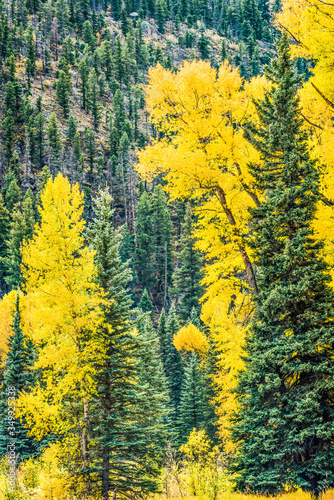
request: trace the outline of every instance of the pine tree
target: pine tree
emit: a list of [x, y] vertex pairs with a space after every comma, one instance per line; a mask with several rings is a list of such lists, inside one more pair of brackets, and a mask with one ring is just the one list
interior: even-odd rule
[[188, 204], [186, 210], [185, 218], [182, 230], [182, 235], [180, 241], [180, 245], [182, 249], [179, 258], [180, 266], [176, 268], [173, 277], [173, 294], [178, 297], [178, 309], [181, 320], [185, 321], [191, 313], [193, 307], [199, 312], [199, 300], [203, 292], [203, 289], [200, 283], [203, 276], [201, 269], [201, 261], [200, 252], [195, 249], [195, 243], [191, 235], [193, 221], [192, 218], [192, 212], [190, 204]]
[[87, 102], [88, 86], [89, 70], [85, 59], [81, 59], [83, 60], [79, 63], [78, 71], [81, 82], [80, 83], [80, 89], [82, 96], [82, 106], [84, 110], [87, 110]]
[[141, 322], [140, 334], [138, 339], [140, 348], [138, 354], [138, 383], [142, 390], [143, 396], [141, 403], [141, 410], [143, 413], [143, 419], [141, 423], [142, 431], [149, 434], [151, 442], [156, 448], [156, 453], [153, 455], [155, 463], [155, 474], [159, 471], [158, 466], [163, 464], [164, 457], [167, 443], [168, 431], [168, 418], [170, 402], [168, 392], [168, 385], [163, 366], [159, 344], [159, 339], [149, 316], [145, 314], [145, 318]]
[[95, 69], [92, 69], [89, 75], [88, 82], [88, 87], [89, 91], [88, 92], [89, 108], [93, 116], [93, 123], [95, 131], [97, 131], [99, 126], [100, 120], [100, 108], [98, 100], [99, 91], [98, 84], [97, 75]]
[[114, 51], [114, 56], [113, 61], [115, 72], [116, 79], [120, 85], [121, 86], [125, 78], [126, 72], [123, 53], [122, 48], [121, 40], [119, 35], [117, 35], [116, 39], [115, 39], [113, 51]]
[[153, 274], [153, 255], [154, 249], [153, 245], [151, 213], [152, 209], [151, 200], [147, 192], [144, 191], [139, 200], [137, 208], [136, 226], [137, 240], [137, 245], [135, 253], [135, 260], [134, 265], [139, 283], [141, 284], [142, 288], [146, 288], [150, 290], [152, 288]]
[[307, 149], [307, 137], [304, 133], [297, 94], [300, 78], [296, 76], [290, 56], [287, 38], [283, 35], [278, 45], [278, 56], [266, 73], [274, 88], [265, 92], [265, 100], [256, 103], [260, 126], [250, 125], [246, 135], [261, 153], [263, 164], [253, 169], [257, 186], [265, 195], [260, 207], [252, 211], [253, 243], [258, 274], [257, 278], [259, 294], [256, 299], [257, 308], [250, 333], [246, 343], [246, 370], [241, 374], [237, 390], [239, 409], [235, 416], [234, 435], [238, 451], [234, 470], [238, 472], [236, 486], [240, 489], [274, 494], [284, 490], [285, 485], [297, 486], [318, 496], [320, 491], [333, 485], [334, 433], [332, 425], [334, 416], [333, 389], [334, 360], [333, 356], [334, 340], [334, 297], [326, 267], [321, 255], [322, 244], [314, 238], [312, 224], [319, 196], [319, 177], [316, 166]]
[[10, 224], [10, 214], [4, 202], [2, 194], [0, 192], [0, 295], [2, 295], [6, 289], [4, 280], [6, 267], [3, 259], [6, 255], [7, 251], [7, 244], [6, 242], [9, 234]]
[[27, 347], [28, 343], [22, 332], [20, 321], [19, 300], [17, 295], [16, 308], [14, 315], [12, 329], [13, 332], [8, 339], [8, 352], [5, 364], [4, 377], [0, 395], [0, 455], [3, 456], [8, 453], [8, 447], [14, 438], [15, 442], [15, 452], [18, 456], [18, 462], [25, 460], [37, 454], [37, 442], [27, 436], [28, 429], [23, 426], [25, 422], [21, 423], [19, 419], [11, 418], [10, 411], [15, 405], [15, 399], [22, 390], [28, 390], [31, 383], [31, 375], [28, 368], [31, 364], [32, 353], [28, 351]]
[[27, 49], [26, 68], [26, 72], [28, 79], [28, 88], [30, 88], [30, 78], [35, 76], [36, 68], [36, 56], [35, 49], [34, 30], [32, 24], [29, 24], [27, 31]]
[[68, 128], [67, 132], [67, 136], [70, 141], [73, 141], [77, 131], [77, 125], [74, 117], [72, 116], [74, 115], [70, 115], [68, 120], [67, 120], [66, 124]]
[[151, 300], [149, 296], [146, 288], [144, 288], [138, 307], [142, 309], [143, 312], [147, 312], [152, 313], [153, 309], [153, 305]]
[[167, 306], [167, 297], [168, 285], [170, 284], [173, 269], [172, 265], [171, 238], [172, 224], [166, 196], [161, 186], [155, 186], [152, 198], [152, 215], [151, 219], [152, 225], [152, 234], [155, 254], [153, 266], [154, 278], [154, 285], [156, 293], [158, 297], [165, 307]]
[[61, 138], [57, 118], [55, 113], [52, 113], [49, 119], [47, 129], [47, 133], [49, 146], [49, 150], [50, 164], [51, 170], [54, 174], [59, 168], [60, 166], [60, 158], [62, 147], [61, 142]]
[[67, 118], [69, 114], [69, 98], [68, 79], [66, 73], [62, 70], [59, 75], [59, 78], [56, 85], [56, 96], [58, 104], [63, 108], [64, 117]]
[[14, 288], [19, 286], [21, 279], [21, 246], [25, 240], [31, 238], [34, 229], [35, 221], [35, 215], [33, 203], [33, 195], [30, 189], [25, 194], [21, 208], [17, 205], [12, 214], [12, 218], [7, 243], [7, 251], [6, 256], [3, 261], [6, 268], [6, 275], [5, 280], [7, 284]]
[[[98, 375], [99, 392], [94, 403], [93, 413], [91, 417], [94, 424], [93, 438], [96, 443], [95, 448], [97, 467], [101, 472], [103, 498], [110, 498], [109, 492], [117, 491], [122, 494], [140, 487], [147, 491], [153, 491], [156, 487], [155, 477], [158, 473], [157, 466], [161, 458], [161, 453], [158, 448], [163, 438], [164, 427], [160, 421], [165, 411], [164, 406], [163, 377], [159, 375], [160, 370], [156, 349], [156, 340], [151, 338], [152, 332], [144, 332], [138, 345], [137, 337], [131, 334], [131, 301], [126, 289], [131, 277], [127, 263], [122, 264], [119, 255], [119, 247], [121, 239], [121, 230], [114, 230], [112, 223], [111, 196], [104, 190], [95, 203], [95, 217], [89, 233], [89, 241], [96, 252], [95, 259], [98, 270], [98, 282], [105, 292], [108, 302], [105, 313], [106, 320], [110, 327], [104, 328], [101, 332], [107, 352], [106, 361]], [[143, 367], [147, 369], [147, 362], [155, 373], [151, 373], [149, 381]], [[143, 390], [142, 383], [147, 391]]]
[[210, 48], [209, 39], [205, 36], [205, 32], [204, 28], [201, 28], [200, 33], [201, 33], [199, 38], [197, 42], [197, 48], [200, 53], [200, 57], [205, 60], [205, 59], [209, 59], [211, 51]]
[[163, 361], [165, 374], [168, 380], [169, 394], [173, 412], [174, 421], [176, 422], [179, 414], [179, 407], [181, 396], [183, 373], [183, 369], [181, 357], [179, 353], [173, 345], [173, 338], [179, 329], [179, 323], [176, 312], [175, 304], [173, 303], [169, 312], [166, 324], [166, 332], [165, 353]]
[[179, 406], [178, 429], [178, 441], [180, 445], [186, 442], [190, 433], [194, 428], [197, 430], [206, 429], [208, 425], [207, 416], [209, 405], [207, 397], [204, 377], [201, 371], [198, 356], [195, 352], [191, 352], [187, 357], [184, 373], [182, 388], [182, 393]]
[[14, 178], [10, 183], [8, 188], [5, 192], [5, 200], [6, 206], [9, 212], [13, 211], [15, 205], [21, 200], [22, 194], [21, 190], [17, 183], [16, 179]]

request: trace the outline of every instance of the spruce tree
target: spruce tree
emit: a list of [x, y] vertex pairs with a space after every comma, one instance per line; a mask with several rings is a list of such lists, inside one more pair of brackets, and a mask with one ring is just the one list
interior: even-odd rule
[[87, 110], [88, 92], [88, 87], [89, 71], [86, 60], [82, 59], [83, 60], [79, 63], [78, 72], [80, 79], [80, 89], [82, 96], [82, 106], [84, 110]]
[[53, 173], [57, 172], [60, 167], [60, 158], [62, 147], [61, 142], [61, 138], [57, 118], [55, 113], [51, 113], [48, 123], [47, 130], [46, 130], [48, 138], [50, 165]]
[[[95, 205], [95, 217], [88, 236], [91, 245], [96, 252], [95, 260], [98, 270], [97, 283], [104, 289], [108, 303], [105, 310], [106, 323], [111, 327], [105, 327], [101, 332], [106, 350], [106, 361], [97, 374], [99, 390], [93, 405], [91, 417], [92, 425], [93, 451], [96, 460], [94, 471], [100, 471], [103, 497], [110, 498], [109, 493], [117, 491], [121, 494], [139, 490], [152, 491], [156, 489], [156, 478], [161, 458], [161, 452], [158, 448], [165, 432], [162, 423], [165, 395], [156, 347], [156, 341], [152, 336], [152, 331], [143, 333], [144, 338], [133, 335], [131, 331], [131, 301], [126, 288], [132, 276], [126, 263], [121, 263], [119, 252], [121, 237], [121, 230], [114, 230], [112, 223], [111, 197], [107, 191], [102, 191]], [[148, 363], [156, 373], [148, 378], [146, 373]], [[145, 390], [140, 384], [145, 384]]]
[[21, 279], [21, 246], [25, 240], [31, 238], [34, 229], [35, 221], [35, 215], [33, 203], [33, 195], [30, 189], [28, 190], [23, 200], [21, 208], [17, 205], [12, 214], [12, 218], [7, 243], [7, 251], [3, 262], [6, 268], [6, 273], [5, 280], [7, 284], [14, 288], [19, 286]]
[[152, 209], [151, 200], [147, 192], [145, 190], [140, 197], [137, 208], [136, 226], [137, 238], [137, 246], [135, 252], [135, 260], [134, 265], [139, 283], [144, 288], [152, 289], [153, 273], [153, 254], [154, 248], [153, 246], [151, 213]]
[[247, 136], [260, 152], [264, 163], [253, 169], [257, 186], [265, 195], [259, 208], [252, 210], [253, 244], [257, 269], [258, 293], [256, 300], [257, 307], [246, 345], [245, 371], [241, 374], [237, 390], [239, 409], [235, 416], [233, 436], [237, 446], [237, 455], [234, 469], [237, 473], [236, 484], [237, 489], [274, 494], [288, 487], [299, 487], [318, 496], [321, 491], [334, 486], [334, 430], [332, 424], [334, 417], [333, 391], [334, 387], [334, 298], [327, 266], [321, 256], [322, 243], [315, 239], [312, 225], [319, 196], [319, 175], [307, 147], [307, 137], [303, 130], [297, 93], [300, 78], [296, 76], [290, 56], [287, 38], [283, 35], [278, 45], [278, 57], [266, 71], [273, 88], [266, 91], [264, 100], [256, 103], [260, 125], [248, 125]]
[[173, 268], [171, 248], [171, 238], [172, 226], [171, 219], [166, 196], [161, 186], [157, 185], [154, 189], [152, 197], [152, 214], [151, 218], [152, 228], [152, 235], [154, 247], [154, 260], [153, 264], [154, 280], [155, 293], [166, 308], [168, 286], [170, 285]]
[[210, 52], [211, 54], [209, 39], [205, 36], [205, 32], [204, 28], [201, 28], [200, 32], [200, 36], [197, 42], [197, 48], [200, 54], [200, 57], [205, 60], [210, 58]]
[[169, 312], [166, 324], [166, 337], [164, 358], [163, 361], [165, 374], [168, 380], [169, 394], [170, 399], [173, 410], [172, 416], [175, 423], [179, 414], [179, 407], [181, 396], [183, 373], [183, 369], [181, 357], [179, 353], [173, 345], [173, 338], [179, 329], [179, 323], [176, 312], [175, 304], [173, 303]]
[[11, 408], [10, 403], [18, 397], [20, 392], [29, 390], [32, 382], [29, 367], [31, 365], [32, 355], [28, 348], [28, 343], [23, 334], [21, 326], [19, 307], [19, 299], [17, 295], [16, 306], [13, 320], [12, 333], [8, 340], [8, 352], [5, 364], [4, 377], [1, 389], [0, 398], [0, 457], [5, 455], [9, 452], [7, 447], [15, 439], [15, 452], [18, 456], [18, 462], [19, 462], [37, 454], [37, 442], [27, 436], [28, 429], [23, 426], [25, 422], [21, 423], [19, 419], [12, 419], [10, 412]]
[[3, 259], [6, 255], [7, 251], [7, 239], [9, 234], [10, 226], [10, 215], [8, 210], [5, 205], [2, 194], [0, 192], [0, 295], [2, 296], [6, 289], [5, 281], [4, 281], [6, 266]]
[[93, 118], [93, 123], [95, 131], [97, 131], [99, 126], [100, 120], [100, 108], [98, 100], [99, 91], [98, 84], [97, 75], [95, 69], [91, 70], [88, 80], [88, 87], [89, 91], [88, 92], [89, 108], [92, 114]]
[[195, 428], [196, 430], [205, 429], [211, 423], [208, 419], [209, 402], [207, 396], [204, 376], [200, 369], [200, 364], [198, 356], [194, 351], [187, 355], [186, 363], [184, 369], [184, 375], [182, 387], [182, 392], [179, 406], [178, 429], [178, 441], [180, 445], [186, 442], [191, 431]]
[[151, 300], [149, 296], [146, 288], [144, 288], [138, 307], [142, 309], [143, 313], [144, 312], [152, 313], [153, 309], [153, 305]]
[[177, 296], [178, 300], [178, 309], [180, 318], [185, 322], [194, 307], [199, 312], [199, 300], [203, 292], [203, 289], [200, 283], [203, 276], [201, 269], [201, 263], [200, 252], [194, 248], [195, 244], [191, 234], [193, 221], [192, 218], [192, 212], [190, 204], [188, 204], [186, 210], [185, 218], [182, 229], [182, 235], [180, 241], [181, 250], [179, 258], [180, 266], [176, 268], [173, 277], [173, 294]]
[[65, 119], [66, 118], [67, 118], [69, 114], [69, 88], [67, 76], [65, 72], [61, 71], [59, 75], [59, 78], [56, 85], [56, 97], [58, 104], [62, 107]]

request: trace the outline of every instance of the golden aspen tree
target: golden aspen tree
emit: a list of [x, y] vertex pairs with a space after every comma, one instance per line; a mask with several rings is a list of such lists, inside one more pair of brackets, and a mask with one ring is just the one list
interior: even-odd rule
[[317, 216], [314, 223], [314, 228], [319, 237], [324, 240], [325, 244], [323, 254], [328, 263], [333, 267], [334, 261], [334, 219], [333, 215], [334, 197], [334, 150], [332, 146], [334, 139], [333, 127], [334, 111], [334, 40], [333, 36], [334, 22], [334, 3], [319, 0], [283, 0], [281, 10], [276, 16], [276, 25], [282, 32], [286, 32], [291, 42], [291, 51], [294, 56], [305, 58], [310, 64], [310, 77], [300, 88], [299, 93], [304, 121], [304, 125], [308, 133], [313, 156], [319, 161], [320, 167], [322, 201], [319, 202]]
[[82, 471], [86, 472], [89, 464], [89, 404], [91, 396], [95, 392], [94, 377], [98, 366], [104, 360], [104, 347], [98, 332], [104, 321], [102, 307], [105, 302], [104, 293], [96, 282], [97, 271], [94, 261], [94, 252], [85, 245], [83, 233], [86, 224], [82, 217], [83, 209], [83, 196], [78, 185], [71, 185], [68, 180], [60, 174], [53, 180], [49, 178], [41, 197], [42, 205], [39, 209], [41, 220], [36, 226], [33, 238], [22, 246], [22, 269], [26, 299], [24, 318], [25, 327], [38, 350], [38, 357], [32, 369], [39, 374], [37, 384], [32, 391], [21, 395], [19, 402], [20, 410], [37, 439], [47, 435], [51, 432], [61, 437], [66, 445], [81, 457]]
[[243, 136], [243, 125], [248, 118], [256, 119], [252, 98], [262, 97], [265, 82], [264, 78], [257, 78], [248, 83], [243, 81], [237, 69], [233, 69], [225, 62], [217, 72], [205, 61], [184, 62], [177, 74], [158, 66], [150, 69], [147, 89], [147, 99], [152, 121], [162, 137], [140, 152], [137, 169], [141, 177], [149, 180], [159, 174], [164, 174], [168, 183], [166, 187], [171, 199], [196, 199], [198, 224], [194, 235], [197, 240], [197, 247], [206, 254], [205, 278], [206, 292], [203, 298], [202, 317], [224, 353], [220, 358], [221, 366], [219, 378], [216, 382], [219, 388], [219, 407], [222, 411], [221, 426], [223, 438], [226, 433], [226, 417], [233, 409], [234, 400], [229, 391], [235, 385], [234, 376], [241, 364], [240, 357], [247, 321], [253, 310], [252, 294], [256, 291], [256, 280], [247, 241], [249, 216], [248, 208], [259, 205], [258, 195], [253, 187], [248, 165], [260, 161], [259, 155]]

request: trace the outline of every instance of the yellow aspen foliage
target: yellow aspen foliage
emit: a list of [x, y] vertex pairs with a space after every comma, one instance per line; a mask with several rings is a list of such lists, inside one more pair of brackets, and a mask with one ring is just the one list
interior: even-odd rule
[[334, 110], [334, 3], [318, 0], [283, 0], [281, 9], [276, 18], [276, 26], [286, 32], [292, 41], [291, 50], [295, 56], [302, 57], [312, 61], [311, 75], [307, 82], [304, 82], [299, 92], [304, 120], [305, 129], [307, 130], [313, 155], [320, 162], [321, 184], [321, 191], [323, 195], [323, 201], [319, 203], [317, 215], [314, 224], [314, 228], [319, 237], [325, 241], [324, 257], [333, 269], [334, 261], [334, 214], [333, 210], [334, 198], [334, 150], [333, 146], [334, 138], [333, 128]]
[[[12, 328], [13, 318], [17, 293], [17, 290], [13, 290], [5, 295], [0, 302], [0, 345], [1, 361], [3, 365], [8, 349], [8, 338], [13, 332]], [[22, 311], [22, 301], [25, 297], [20, 294], [20, 301], [19, 306]]]
[[207, 339], [205, 335], [194, 325], [191, 323], [186, 326], [184, 326], [174, 335], [173, 339], [173, 343], [176, 349], [179, 351], [183, 350], [187, 352], [191, 351], [195, 351], [201, 354], [205, 354], [209, 349], [209, 344]]
[[256, 282], [247, 241], [249, 230], [249, 208], [259, 204], [259, 197], [254, 188], [248, 164], [260, 162], [259, 153], [245, 140], [242, 126], [247, 119], [257, 120], [252, 98], [262, 98], [264, 86], [268, 85], [264, 78], [256, 78], [247, 83], [242, 80], [238, 70], [224, 63], [217, 72], [207, 61], [184, 62], [177, 74], [158, 66], [150, 69], [147, 89], [147, 100], [153, 122], [164, 138], [155, 141], [139, 153], [139, 162], [137, 169], [142, 178], [149, 180], [162, 173], [167, 181], [166, 189], [172, 200], [187, 198], [196, 200], [196, 212], [198, 223], [194, 233], [198, 248], [206, 255], [205, 277], [203, 281], [206, 286], [202, 311], [204, 321], [209, 325], [222, 353], [222, 372], [217, 382], [219, 404], [225, 402], [224, 412], [220, 421], [222, 437], [226, 437], [226, 415], [233, 407], [233, 398], [228, 391], [235, 385], [234, 375], [241, 364], [240, 357], [247, 322], [252, 312], [252, 292], [256, 290]]
[[49, 179], [41, 196], [42, 205], [39, 209], [41, 220], [36, 226], [33, 238], [22, 246], [22, 269], [26, 298], [23, 316], [26, 330], [38, 349], [38, 356], [32, 370], [39, 370], [39, 380], [31, 392], [21, 394], [19, 401], [20, 413], [24, 416], [34, 435], [39, 439], [52, 431], [67, 436], [75, 433], [75, 429], [81, 428], [82, 450], [86, 453], [89, 400], [95, 389], [93, 378], [98, 366], [104, 360], [104, 349], [99, 331], [104, 322], [102, 307], [105, 303], [104, 294], [95, 281], [97, 272], [94, 262], [94, 253], [85, 244], [83, 233], [86, 221], [82, 218], [83, 208], [83, 196], [78, 185], [72, 186], [66, 178], [59, 174], [54, 180]]

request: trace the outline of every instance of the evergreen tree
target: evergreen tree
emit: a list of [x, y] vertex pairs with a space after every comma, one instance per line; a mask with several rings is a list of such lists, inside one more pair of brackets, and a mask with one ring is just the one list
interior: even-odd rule
[[113, 61], [115, 72], [116, 79], [121, 86], [123, 82], [125, 77], [126, 71], [123, 54], [121, 40], [119, 35], [117, 35], [117, 36], [114, 43], [114, 56]]
[[144, 288], [138, 307], [142, 309], [143, 312], [147, 312], [152, 313], [153, 309], [153, 305], [151, 299], [150, 299], [146, 288]]
[[36, 68], [36, 56], [35, 49], [34, 30], [32, 24], [29, 24], [27, 31], [27, 49], [26, 68], [26, 72], [28, 79], [28, 87], [30, 87], [30, 78], [35, 76]]
[[250, 125], [247, 132], [248, 139], [261, 151], [263, 164], [253, 169], [257, 186], [266, 194], [260, 207], [252, 211], [254, 236], [253, 244], [258, 272], [257, 278], [259, 294], [256, 299], [257, 308], [252, 325], [252, 330], [246, 342], [246, 370], [241, 374], [237, 390], [240, 410], [235, 414], [234, 435], [238, 451], [234, 470], [238, 472], [235, 485], [240, 489], [274, 494], [284, 490], [285, 485], [298, 486], [318, 496], [320, 491], [333, 485], [334, 433], [332, 425], [334, 414], [333, 392], [334, 386], [334, 326], [333, 322], [334, 300], [326, 265], [321, 256], [322, 243], [315, 239], [312, 224], [319, 196], [319, 178], [315, 163], [311, 160], [307, 147], [307, 136], [303, 131], [297, 92], [300, 78], [296, 76], [290, 56], [287, 38], [283, 35], [278, 46], [278, 56], [266, 73], [274, 88], [265, 92], [265, 100], [256, 103], [260, 126]]
[[97, 132], [100, 121], [100, 108], [98, 100], [99, 91], [98, 84], [97, 75], [95, 69], [91, 70], [88, 80], [88, 85], [89, 93], [88, 91], [89, 107], [91, 112], [93, 116], [93, 123], [95, 131]]
[[195, 428], [196, 430], [205, 429], [209, 423], [207, 420], [209, 405], [206, 392], [205, 379], [201, 371], [198, 356], [195, 352], [191, 352], [187, 357], [186, 364], [184, 370], [184, 375], [182, 387], [182, 393], [179, 406], [178, 429], [178, 441], [180, 445], [186, 442], [191, 431]]
[[167, 294], [168, 286], [171, 282], [172, 270], [171, 236], [172, 226], [171, 219], [167, 202], [166, 196], [161, 186], [155, 186], [152, 198], [152, 215], [151, 219], [152, 225], [152, 235], [155, 253], [153, 266], [155, 290], [158, 297], [162, 300], [165, 308], [167, 305]]
[[87, 110], [87, 100], [88, 88], [89, 70], [85, 59], [81, 59], [83, 60], [79, 63], [78, 71], [81, 82], [80, 83], [80, 89], [82, 96], [82, 106], [84, 110]]
[[154, 248], [153, 246], [151, 214], [152, 208], [150, 197], [146, 191], [144, 191], [139, 200], [137, 208], [136, 226], [137, 240], [137, 245], [135, 253], [135, 260], [134, 265], [139, 283], [141, 284], [142, 288], [152, 289], [153, 273], [153, 254]]
[[60, 158], [62, 147], [61, 142], [61, 138], [57, 118], [55, 113], [52, 113], [50, 116], [47, 128], [47, 132], [49, 147], [50, 166], [53, 173], [55, 173], [60, 167]]
[[[99, 391], [93, 408], [91, 417], [93, 424], [92, 436], [96, 444], [94, 450], [97, 465], [93, 468], [101, 471], [101, 477], [103, 498], [110, 498], [109, 492], [128, 493], [139, 488], [149, 491], [155, 491], [161, 454], [158, 448], [163, 440], [164, 428], [161, 421], [165, 411], [164, 404], [165, 396], [163, 386], [163, 379], [160, 375], [156, 349], [156, 341], [152, 337], [152, 332], [147, 332], [137, 343], [137, 337], [131, 334], [131, 300], [126, 289], [131, 277], [127, 263], [122, 264], [119, 255], [119, 247], [121, 239], [121, 231], [113, 229], [111, 220], [113, 213], [110, 207], [112, 197], [104, 190], [96, 201], [95, 216], [89, 235], [90, 243], [96, 251], [95, 259], [98, 269], [98, 283], [105, 291], [108, 302], [105, 313], [106, 319], [111, 328], [106, 327], [102, 332], [106, 349], [106, 361], [97, 376]], [[147, 362], [155, 373], [149, 379], [143, 369], [148, 369]], [[145, 384], [145, 391], [140, 384]]]
[[21, 423], [19, 419], [11, 418], [10, 411], [13, 407], [12, 403], [22, 390], [28, 390], [31, 385], [31, 376], [29, 372], [29, 366], [31, 365], [32, 353], [27, 350], [27, 341], [23, 335], [20, 322], [19, 299], [17, 295], [16, 308], [14, 315], [12, 329], [13, 332], [8, 339], [8, 352], [5, 365], [4, 377], [0, 395], [0, 456], [5, 456], [8, 452], [8, 447], [14, 438], [15, 442], [15, 452], [18, 456], [18, 462], [25, 460], [37, 454], [37, 443], [31, 438], [27, 437], [28, 429], [23, 426], [25, 422]]
[[66, 124], [68, 128], [67, 132], [67, 136], [70, 141], [73, 141], [77, 131], [77, 125], [74, 117], [72, 116], [74, 115], [70, 115], [68, 120], [67, 120]]
[[21, 209], [17, 204], [13, 212], [7, 244], [7, 251], [6, 256], [3, 261], [6, 268], [6, 275], [5, 279], [6, 283], [14, 288], [19, 286], [21, 279], [21, 246], [23, 242], [31, 237], [33, 233], [35, 221], [35, 213], [33, 203], [33, 193], [28, 189], [23, 200]]
[[180, 317], [184, 322], [188, 317], [194, 307], [199, 312], [199, 300], [203, 292], [200, 282], [203, 277], [201, 270], [201, 261], [200, 252], [194, 248], [195, 243], [191, 235], [192, 227], [192, 212], [190, 204], [188, 204], [186, 210], [185, 218], [180, 243], [182, 250], [179, 257], [180, 266], [176, 268], [173, 277], [173, 294], [178, 297], [178, 309]]
[[9, 234], [10, 224], [10, 215], [8, 210], [5, 205], [2, 194], [0, 192], [0, 295], [3, 295], [5, 288], [5, 282], [4, 280], [6, 267], [3, 259], [6, 255], [7, 251], [7, 239]]
[[197, 48], [200, 53], [200, 57], [205, 60], [205, 59], [209, 59], [211, 53], [209, 40], [205, 35], [205, 30], [202, 28], [200, 31], [200, 36], [197, 42]]
[[179, 407], [181, 396], [183, 373], [183, 369], [181, 357], [179, 353], [173, 345], [173, 338], [179, 329], [179, 323], [176, 312], [175, 304], [173, 303], [169, 312], [166, 324], [166, 333], [165, 352], [163, 361], [165, 374], [168, 380], [169, 394], [170, 399], [173, 410], [173, 414], [172, 415], [175, 423], [177, 421], [179, 414]]
[[69, 90], [68, 79], [66, 73], [62, 70], [59, 75], [59, 78], [56, 85], [56, 96], [58, 104], [63, 108], [64, 117], [67, 118], [69, 114]]
[[20, 188], [17, 183], [16, 179], [13, 179], [10, 183], [8, 188], [5, 192], [5, 200], [6, 206], [9, 212], [13, 211], [15, 205], [19, 203], [22, 197], [22, 193]]

